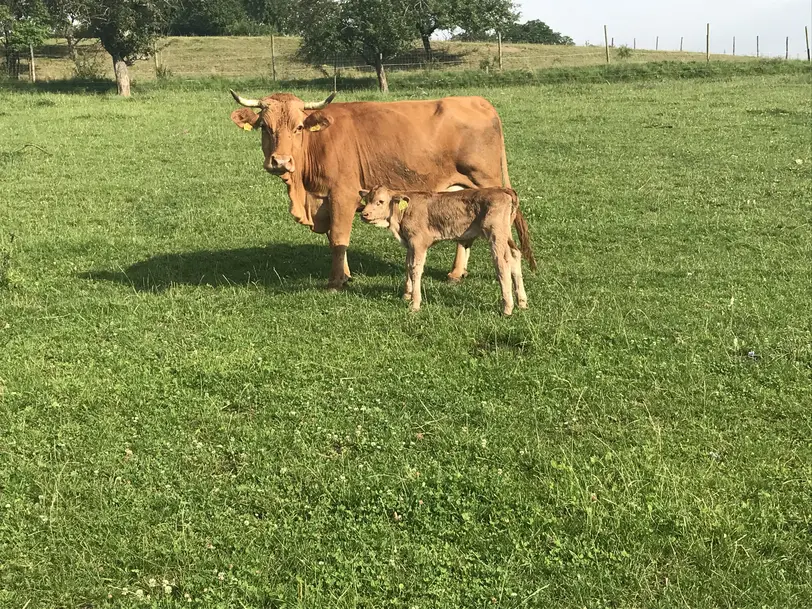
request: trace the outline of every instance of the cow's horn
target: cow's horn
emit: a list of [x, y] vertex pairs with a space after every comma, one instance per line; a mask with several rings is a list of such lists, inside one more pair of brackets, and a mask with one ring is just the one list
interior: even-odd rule
[[243, 98], [234, 91], [230, 89], [230, 93], [237, 102], [243, 106], [253, 108], [265, 108], [264, 104], [259, 100]]
[[304, 109], [313, 110], [318, 110], [324, 108], [332, 102], [336, 95], [336, 92], [332, 92], [323, 102], [304, 102]]

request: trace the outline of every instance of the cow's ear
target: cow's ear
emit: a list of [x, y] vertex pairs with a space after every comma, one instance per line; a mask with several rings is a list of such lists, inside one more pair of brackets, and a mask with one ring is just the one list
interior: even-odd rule
[[332, 123], [333, 119], [319, 111], [315, 111], [308, 115], [304, 122], [305, 129], [312, 131], [317, 131], [328, 128]]
[[243, 107], [236, 110], [231, 114], [231, 120], [240, 128], [249, 131], [256, 127], [260, 115], [250, 108]]

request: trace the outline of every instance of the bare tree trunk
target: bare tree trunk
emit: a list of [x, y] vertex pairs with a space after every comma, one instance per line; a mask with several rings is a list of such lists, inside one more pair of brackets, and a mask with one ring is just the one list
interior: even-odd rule
[[73, 26], [69, 24], [66, 28], [65, 34], [68, 52], [70, 59], [75, 62], [77, 59], [76, 38], [75, 38]]
[[379, 86], [379, 90], [384, 93], [388, 93], [389, 91], [388, 83], [385, 70], [382, 59], [383, 58], [379, 56], [376, 60], [375, 64], [375, 68], [377, 76]]
[[430, 36], [422, 32], [421, 36], [425, 53], [426, 53], [426, 57], [428, 61], [432, 61], [432, 51], [430, 41]]
[[122, 59], [114, 57], [113, 60], [118, 94], [122, 96], [129, 97], [130, 95], [130, 80], [127, 63]]

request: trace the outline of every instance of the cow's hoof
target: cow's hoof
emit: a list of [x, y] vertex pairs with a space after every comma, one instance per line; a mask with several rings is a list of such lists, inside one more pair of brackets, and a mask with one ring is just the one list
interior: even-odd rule
[[519, 309], [527, 309], [528, 307], [528, 303], [526, 300], [522, 301], [520, 299], [517, 304]]
[[402, 297], [404, 301], [408, 301], [407, 302], [412, 300], [412, 294], [410, 293], [404, 293]]
[[447, 277], [450, 283], [461, 283], [463, 279], [468, 276], [468, 272], [466, 271], [460, 275], [456, 275], [452, 273], [448, 273]]
[[340, 280], [330, 280], [328, 283], [328, 291], [336, 291], [340, 290], [344, 288], [348, 282], [352, 280], [352, 278], [348, 276], [344, 275]]
[[414, 313], [419, 312], [420, 308], [420, 304], [416, 305], [413, 303], [412, 304], [409, 308], [410, 312]]
[[504, 307], [503, 310], [503, 315], [507, 317], [511, 316], [513, 312], [513, 308], [511, 307]]

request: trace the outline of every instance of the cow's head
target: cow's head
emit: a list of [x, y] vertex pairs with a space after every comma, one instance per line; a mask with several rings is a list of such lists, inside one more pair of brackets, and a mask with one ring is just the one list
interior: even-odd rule
[[385, 186], [376, 186], [369, 190], [362, 190], [358, 192], [365, 204], [361, 212], [361, 217], [364, 222], [385, 228], [389, 227], [396, 208], [402, 212], [407, 207], [410, 200], [408, 196], [395, 193]]
[[283, 176], [297, 171], [297, 158], [300, 163], [304, 130], [317, 131], [329, 127], [331, 119], [318, 111], [326, 107], [334, 98], [335, 92], [321, 102], [305, 102], [293, 95], [284, 93], [271, 95], [260, 100], [242, 98], [232, 90], [231, 94], [242, 107], [231, 114], [232, 121], [239, 127], [246, 130], [260, 129], [262, 133], [262, 146], [265, 157], [264, 168], [272, 174]]

